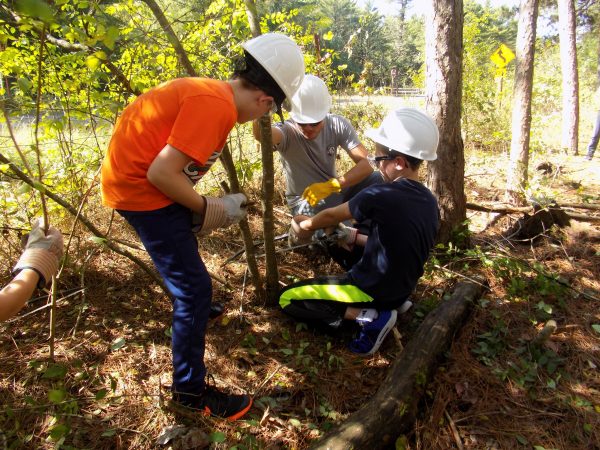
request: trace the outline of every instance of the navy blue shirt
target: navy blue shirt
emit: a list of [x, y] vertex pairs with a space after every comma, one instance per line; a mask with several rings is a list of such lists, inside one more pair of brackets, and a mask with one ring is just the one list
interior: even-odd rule
[[350, 269], [349, 274], [356, 285], [374, 298], [375, 302], [398, 302], [398, 306], [411, 294], [423, 272], [424, 265], [434, 244], [438, 228], [439, 216], [437, 201], [429, 189], [417, 181], [401, 178], [394, 182], [374, 185], [361, 191], [348, 202], [353, 218], [360, 222], [370, 219], [371, 223], [370, 233], [362, 258]]

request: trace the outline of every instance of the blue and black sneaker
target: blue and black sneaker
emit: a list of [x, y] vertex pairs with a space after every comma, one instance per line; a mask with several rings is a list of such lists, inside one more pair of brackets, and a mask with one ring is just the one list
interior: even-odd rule
[[378, 318], [369, 323], [363, 325], [358, 338], [354, 339], [349, 345], [349, 349], [353, 352], [365, 356], [373, 355], [379, 348], [389, 332], [391, 331], [395, 324], [397, 319], [397, 310], [392, 310], [390, 311], [379, 311], [379, 315]]

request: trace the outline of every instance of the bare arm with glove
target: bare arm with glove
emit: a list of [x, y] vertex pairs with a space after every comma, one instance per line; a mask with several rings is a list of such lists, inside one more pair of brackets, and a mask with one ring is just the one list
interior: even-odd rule
[[45, 233], [36, 220], [29, 234], [25, 249], [13, 270], [14, 279], [0, 291], [0, 321], [6, 320], [14, 315], [23, 307], [34, 291], [36, 287], [44, 287], [58, 271], [59, 262], [63, 253], [63, 240], [61, 232], [53, 227], [49, 227], [48, 234]]

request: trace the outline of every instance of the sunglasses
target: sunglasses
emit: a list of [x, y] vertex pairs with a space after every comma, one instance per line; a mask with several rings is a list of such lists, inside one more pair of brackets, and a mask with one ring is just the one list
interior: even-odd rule
[[389, 160], [393, 160], [397, 158], [399, 156], [395, 155], [386, 155], [384, 156], [368, 156], [367, 159], [370, 164], [374, 167], [378, 167], [379, 166], [381, 161]]
[[320, 122], [312, 123], [298, 123], [298, 124], [301, 128], [305, 128], [310, 127], [315, 128], [320, 125], [322, 121], [318, 121]]

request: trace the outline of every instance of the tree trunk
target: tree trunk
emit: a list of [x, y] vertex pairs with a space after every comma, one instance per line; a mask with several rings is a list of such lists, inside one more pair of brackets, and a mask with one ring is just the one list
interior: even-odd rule
[[449, 346], [455, 334], [468, 315], [475, 301], [481, 293], [482, 285], [470, 282], [461, 282], [457, 286], [450, 299], [445, 301], [435, 310], [428, 315], [398, 358], [394, 362], [380, 388], [362, 407], [341, 424], [335, 428], [314, 445], [312, 449], [329, 450], [394, 448], [395, 441], [402, 434], [412, 428], [417, 412], [418, 403], [425, 391], [428, 383], [445, 351]]
[[562, 75], [563, 118], [562, 129], [562, 146], [567, 153], [578, 154], [579, 99], [579, 90], [576, 41], [576, 21], [574, 0], [558, 0], [560, 48]]
[[[274, 166], [273, 149], [271, 129], [271, 117], [266, 113], [260, 120], [261, 136], [261, 144], [262, 166], [263, 173], [262, 182], [262, 188], [263, 232], [265, 249], [266, 279], [266, 299], [269, 304], [276, 305], [279, 291], [279, 279], [275, 247], [275, 223], [273, 213], [274, 183]], [[244, 0], [251, 31], [254, 37], [261, 35], [259, 18], [254, 0]], [[246, 247], [246, 251], [249, 252], [249, 247]]]
[[428, 163], [427, 183], [438, 200], [441, 216], [441, 224], [437, 241], [446, 243], [466, 228], [466, 198], [464, 192], [464, 149], [461, 133], [462, 66], [463, 6], [462, 0], [433, 0], [432, 17], [427, 21], [426, 44], [426, 86], [427, 110], [435, 119], [440, 132], [440, 139], [436, 161]]
[[529, 149], [530, 143], [531, 113], [532, 91], [536, 30], [536, 24], [538, 13], [539, 0], [521, 0], [519, 12], [519, 18], [516, 48], [516, 65], [512, 121], [511, 129], [512, 133], [510, 156], [510, 162], [507, 177], [507, 183], [505, 195], [508, 202], [517, 205], [525, 204], [525, 190], [528, 180]]

